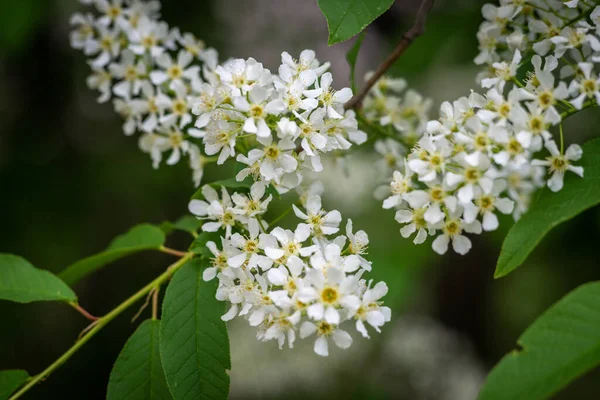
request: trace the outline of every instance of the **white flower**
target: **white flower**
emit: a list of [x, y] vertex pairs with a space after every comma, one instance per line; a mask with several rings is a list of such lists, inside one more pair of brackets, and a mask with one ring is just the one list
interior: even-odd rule
[[[457, 198], [446, 191], [444, 187], [437, 185], [433, 185], [427, 190], [418, 190], [412, 191], [404, 195], [405, 199], [413, 209], [425, 207], [426, 210], [422, 216], [427, 223], [435, 224], [441, 221], [445, 215], [442, 209], [442, 205], [453, 213], [457, 207]], [[405, 219], [407, 215], [404, 215], [400, 218]]]
[[503, 198], [499, 197], [506, 187], [506, 182], [502, 180], [496, 180], [494, 186], [492, 193], [486, 194], [482, 193], [481, 189], [476, 188], [474, 203], [468, 203], [464, 205], [464, 212], [463, 217], [466, 223], [471, 223], [477, 218], [478, 214], [482, 214], [482, 224], [483, 230], [488, 231], [496, 230], [499, 224], [498, 218], [494, 212], [496, 210], [504, 214], [509, 214], [513, 212], [514, 206], [514, 202], [507, 198]]
[[391, 192], [391, 196], [386, 198], [383, 203], [383, 208], [388, 209], [393, 208], [399, 206], [403, 203], [405, 194], [412, 190], [412, 179], [413, 173], [405, 160], [404, 164], [405, 168], [405, 172], [404, 174], [399, 171], [393, 171], [393, 180], [389, 183], [389, 188]]
[[140, 18], [136, 28], [129, 31], [129, 41], [130, 39], [129, 49], [134, 53], [138, 55], [142, 55], [146, 53], [150, 54], [154, 58], [159, 57], [165, 50], [162, 44], [168, 40], [169, 31], [167, 23], [161, 22], [156, 22], [144, 16]]
[[231, 60], [216, 68], [216, 72], [219, 76], [222, 82], [233, 90], [234, 96], [239, 96], [247, 94], [252, 88], [256, 84], [263, 86], [270, 82], [272, 78], [269, 71], [263, 68], [262, 64], [257, 62], [254, 58], [249, 58], [248, 60], [238, 59]]
[[461, 233], [464, 232], [480, 234], [482, 230], [481, 224], [478, 220], [468, 223], [458, 217], [459, 213], [451, 213], [449, 218], [442, 222], [438, 226], [442, 232], [432, 243], [432, 247], [435, 252], [441, 255], [446, 253], [451, 240], [454, 251], [460, 255], [464, 255], [471, 249], [472, 245], [468, 237], [465, 236]]
[[544, 145], [551, 155], [544, 160], [533, 160], [532, 165], [544, 166], [547, 167], [551, 176], [547, 183], [548, 187], [554, 192], [560, 191], [563, 187], [564, 175], [565, 171], [570, 171], [582, 177], [584, 172], [582, 166], [575, 166], [571, 164], [572, 161], [576, 161], [580, 159], [583, 153], [582, 149], [579, 145], [573, 144], [568, 147], [565, 154], [561, 154], [555, 142], [549, 141]]
[[308, 197], [306, 204], [306, 212], [301, 211], [301, 210], [293, 204], [293, 209], [296, 216], [304, 221], [309, 227], [314, 236], [330, 235], [339, 231], [338, 227], [341, 220], [341, 214], [336, 210], [327, 212], [322, 209], [321, 197], [317, 195], [312, 195]]
[[265, 256], [258, 254], [260, 249], [258, 237], [260, 232], [259, 227], [259, 222], [255, 219], [250, 219], [248, 222], [249, 237], [245, 237], [237, 233], [233, 234], [230, 240], [232, 245], [241, 251], [239, 255], [229, 258], [228, 265], [233, 268], [239, 268], [244, 266], [250, 271], [258, 266], [264, 271], [270, 269], [273, 263], [272, 260]]
[[408, 238], [416, 231], [417, 233], [413, 241], [414, 244], [421, 244], [427, 239], [427, 230], [430, 226], [424, 218], [424, 214], [428, 209], [424, 207], [420, 208], [410, 209], [401, 209], [396, 212], [395, 218], [398, 223], [407, 225], [400, 229], [401, 237]]
[[351, 219], [348, 219], [346, 226], [346, 236], [348, 239], [349, 243], [347, 251], [350, 254], [356, 255], [360, 261], [360, 266], [367, 271], [371, 271], [371, 262], [367, 261], [362, 255], [366, 253], [367, 248], [369, 244], [369, 239], [366, 231], [360, 230], [353, 234], [353, 224]]
[[265, 213], [269, 204], [272, 199], [272, 195], [269, 194], [266, 198], [262, 199], [265, 195], [266, 187], [264, 183], [260, 182], [255, 182], [250, 189], [250, 195], [249, 197], [243, 194], [237, 193], [237, 192], [232, 195], [232, 199], [235, 205], [234, 213], [252, 218]]
[[300, 337], [305, 338], [314, 334], [315, 333], [318, 335], [314, 345], [314, 350], [316, 354], [326, 357], [329, 353], [328, 338], [331, 336], [336, 346], [342, 349], [346, 349], [350, 347], [352, 343], [352, 338], [347, 332], [338, 328], [338, 327], [323, 321], [316, 324], [306, 321], [300, 326]]
[[[257, 149], [250, 150], [247, 157], [242, 155], [238, 156], [237, 160], [245, 164], [250, 165], [258, 163], [258, 171], [263, 179], [267, 182], [271, 182], [280, 183], [284, 174], [294, 172], [298, 166], [298, 162], [291, 151], [295, 150], [296, 146], [290, 139], [282, 139], [274, 144], [272, 137], [269, 136], [260, 140], [265, 147], [261, 150]], [[238, 175], [238, 179], [243, 178], [243, 175]]]
[[239, 131], [236, 124], [230, 123], [223, 120], [219, 120], [209, 125], [206, 132], [203, 137], [204, 149], [207, 155], [213, 155], [219, 153], [217, 164], [220, 165], [224, 163], [229, 157], [235, 156], [235, 152], [236, 138]]
[[335, 242], [326, 245], [322, 250], [320, 249], [311, 256], [310, 261], [312, 267], [317, 270], [325, 272], [332, 268], [336, 268], [349, 273], [357, 271], [362, 263], [360, 259], [357, 255], [341, 256], [341, 250], [343, 246]]
[[443, 138], [435, 141], [431, 136], [427, 135], [422, 138], [419, 142], [419, 146], [421, 150], [419, 154], [419, 158], [415, 157], [410, 157], [408, 161], [408, 166], [419, 175], [419, 180], [423, 182], [431, 182], [435, 180], [439, 173], [443, 173], [445, 169], [446, 158], [452, 153], [452, 148], [447, 140]]
[[309, 238], [311, 232], [307, 225], [303, 224], [299, 224], [294, 232], [277, 227], [272, 230], [271, 235], [277, 240], [272, 240], [265, 242], [265, 253], [274, 261], [280, 264], [285, 264], [289, 262], [289, 258], [293, 256], [299, 256], [306, 257], [311, 255], [317, 250], [317, 246], [315, 245], [303, 247], [303, 243]]
[[150, 72], [150, 78], [153, 84], [160, 85], [166, 82], [180, 82], [184, 79], [190, 80], [194, 80], [198, 79], [199, 70], [199, 66], [190, 65], [193, 60], [193, 56], [187, 52], [182, 50], [178, 53], [176, 62], [168, 53], [164, 53], [156, 58], [156, 63], [161, 69]]
[[364, 324], [365, 321], [374, 328], [379, 333], [381, 332], [380, 327], [391, 320], [391, 308], [381, 306], [379, 300], [388, 293], [387, 285], [383, 282], [379, 282], [372, 288], [365, 288], [365, 292], [362, 294], [361, 303], [354, 317], [356, 321], [356, 329], [364, 338], [369, 338], [368, 332]]
[[127, 24], [127, 21], [125, 19], [123, 7], [123, 0], [95, 0], [95, 4], [97, 9], [104, 14], [98, 19], [98, 23], [102, 25], [107, 26], [111, 24], [122, 26]]
[[221, 242], [223, 250], [219, 250], [214, 242], [210, 241], [206, 243], [206, 247], [210, 250], [214, 257], [211, 260], [211, 267], [206, 268], [203, 272], [203, 281], [209, 281], [215, 278], [219, 272], [223, 272], [228, 266], [228, 262], [230, 258], [237, 255], [239, 251], [233, 248], [228, 240], [224, 239], [221, 239]]
[[174, 91], [175, 95], [172, 99], [168, 97], [164, 99], [166, 107], [171, 111], [160, 118], [160, 123], [167, 127], [175, 125], [179, 120], [178, 127], [183, 128], [192, 122], [192, 117], [190, 111], [190, 103], [191, 99], [188, 95], [188, 91], [187, 88], [181, 80], [171, 82], [170, 89]]
[[578, 66], [584, 75], [578, 80], [573, 80], [569, 87], [569, 91], [576, 94], [579, 93], [577, 97], [571, 100], [571, 103], [578, 109], [582, 109], [584, 101], [587, 99], [595, 99], [600, 105], [600, 79], [592, 75], [594, 65], [591, 63], [579, 63]]
[[284, 111], [285, 107], [283, 101], [277, 98], [269, 100], [269, 92], [263, 87], [256, 86], [248, 92], [249, 102], [244, 96], [238, 96], [233, 99], [233, 103], [236, 110], [246, 113], [247, 117], [242, 128], [246, 132], [255, 134], [260, 137], [266, 137], [271, 135], [271, 131], [264, 119], [269, 115], [277, 115]]
[[306, 304], [310, 304], [307, 308], [307, 313], [310, 318], [317, 321], [324, 321], [334, 325], [339, 325], [342, 320], [343, 316], [352, 317], [358, 309], [360, 305], [360, 300], [357, 294], [358, 285], [358, 281], [355, 275], [347, 276], [341, 269], [334, 267], [329, 267], [326, 272], [321, 270], [311, 270], [306, 273], [306, 277], [304, 281], [305, 285], [298, 293], [298, 299]]
[[327, 110], [327, 116], [330, 118], [339, 119], [343, 118], [343, 106], [352, 96], [352, 92], [350, 88], [344, 88], [338, 91], [334, 91], [331, 87], [333, 80], [332, 74], [329, 71], [320, 76], [316, 89], [304, 92], [309, 97], [318, 97], [320, 101]]

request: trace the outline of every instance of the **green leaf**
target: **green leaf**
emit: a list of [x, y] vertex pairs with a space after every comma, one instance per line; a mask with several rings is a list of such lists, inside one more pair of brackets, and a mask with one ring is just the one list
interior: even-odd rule
[[230, 361], [229, 344], [226, 326], [221, 317], [225, 311], [225, 303], [217, 300], [215, 296], [218, 281], [205, 282], [202, 278], [203, 265], [199, 259], [192, 259], [176, 273], [167, 289], [163, 305], [163, 317], [160, 340], [161, 358], [170, 390], [176, 400], [199, 399], [228, 399], [229, 379], [228, 371], [231, 367]]
[[329, 33], [328, 45], [332, 45], [344, 41], [359, 33], [378, 17], [390, 8], [395, 0], [318, 0], [318, 4], [327, 21]]
[[5, 400], [19, 388], [29, 380], [30, 378], [29, 374], [23, 370], [4, 370], [0, 372], [0, 400]]
[[110, 375], [107, 393], [107, 400], [168, 400], [172, 398], [167, 385], [159, 354], [159, 338], [161, 321], [155, 320], [145, 320], [126, 343], [117, 359]]
[[203, 221], [193, 216], [189, 215], [183, 216], [173, 223], [169, 221], [166, 221], [161, 224], [161, 228], [165, 234], [170, 234], [173, 230], [178, 230], [190, 233], [192, 236], [196, 236], [198, 231], [203, 223]]
[[212, 241], [216, 243], [220, 243], [220, 233], [216, 232], [202, 232], [195, 239], [190, 246], [189, 251], [208, 259], [214, 257], [214, 256], [206, 246], [206, 242]]
[[356, 93], [355, 72], [356, 63], [357, 59], [363, 40], [364, 40], [365, 32], [363, 31], [356, 40], [354, 44], [346, 54], [346, 58], [350, 68], [350, 76], [349, 81], [350, 79], [351, 86], [353, 93]]
[[548, 398], [552, 394], [563, 388], [571, 381], [585, 372], [600, 364], [600, 282], [593, 282], [581, 286], [568, 294], [549, 309], [528, 328], [517, 342], [523, 349], [514, 351], [505, 356], [489, 375], [480, 393], [479, 400], [512, 399], [525, 399], [532, 400]]
[[554, 193], [545, 187], [528, 211], [509, 231], [504, 241], [494, 276], [498, 278], [506, 275], [521, 265], [549, 231], [556, 226], [576, 216], [586, 210], [600, 203], [600, 139], [594, 139], [583, 146], [583, 157], [580, 163], [584, 168], [585, 177], [581, 178], [569, 172], [565, 178], [564, 188], [559, 193]]
[[70, 285], [74, 284], [87, 275], [110, 263], [129, 255], [147, 250], [159, 249], [163, 244], [165, 240], [165, 234], [159, 227], [149, 224], [140, 224], [132, 228], [126, 233], [117, 237], [111, 242], [106, 250], [102, 252], [80, 260], [71, 265], [59, 274], [60, 278]]
[[20, 257], [9, 254], [0, 254], [0, 300], [6, 300], [22, 303], [27, 303], [37, 301], [57, 301], [76, 302], [77, 298], [74, 292], [62, 281], [57, 277], [48, 271], [37, 269], [26, 260]]

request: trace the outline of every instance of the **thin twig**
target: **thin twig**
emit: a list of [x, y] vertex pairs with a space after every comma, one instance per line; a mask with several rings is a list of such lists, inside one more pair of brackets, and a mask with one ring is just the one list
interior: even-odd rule
[[162, 252], [180, 257], [182, 257], [188, 254], [188, 253], [181, 251], [173, 249], [163, 246], [162, 246], [158, 249]]
[[152, 300], [152, 320], [157, 320], [158, 316], [158, 303], [159, 287], [157, 287], [156, 290], [153, 291]]
[[71, 302], [70, 305], [82, 315], [89, 320], [94, 321], [98, 320], [99, 318], [95, 316], [90, 313], [77, 303], [75, 302]]
[[150, 300], [151, 296], [153, 293], [154, 289], [151, 291], [150, 291], [146, 297], [145, 301], [138, 311], [133, 317], [131, 321], [132, 323], [136, 321], [142, 313], [148, 306], [150, 304]]
[[69, 359], [94, 336], [113, 320], [132, 305], [141, 299], [154, 289], [167, 281], [171, 276], [175, 272], [189, 261], [193, 257], [193, 253], [187, 253], [184, 257], [172, 264], [166, 271], [104, 316], [95, 321], [82, 332], [83, 335], [77, 340], [73, 346], [43, 371], [33, 377], [19, 390], [8, 399], [15, 400], [22, 396], [33, 387], [45, 379]]
[[369, 79], [361, 90], [344, 105], [344, 109], [359, 109], [365, 97], [373, 86], [381, 77], [395, 62], [407, 49], [417, 37], [421, 36], [424, 32], [428, 14], [433, 6], [434, 0], [422, 0], [421, 4], [416, 16], [414, 24], [408, 31], [404, 33], [399, 43], [392, 52]]

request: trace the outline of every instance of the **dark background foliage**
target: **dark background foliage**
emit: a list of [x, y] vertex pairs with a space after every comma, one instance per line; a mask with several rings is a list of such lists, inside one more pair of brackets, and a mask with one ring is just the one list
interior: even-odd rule
[[[94, 94], [84, 86], [88, 69], [83, 55], [68, 47], [69, 15], [81, 6], [74, 0], [22, 0], [0, 2], [0, 19], [0, 252], [20, 254], [39, 267], [58, 272], [73, 261], [103, 249], [110, 239], [137, 223], [173, 220], [186, 213], [187, 199], [194, 190], [186, 164], [152, 170], [148, 157], [138, 150], [136, 140], [121, 134], [120, 122], [110, 105], [97, 105]], [[373, 277], [387, 280], [395, 318], [405, 314], [430, 316], [442, 328], [460, 335], [472, 345], [472, 353], [484, 372], [515, 346], [518, 335], [548, 306], [582, 282], [600, 278], [598, 248], [600, 228], [599, 209], [593, 209], [552, 232], [521, 269], [496, 282], [492, 278], [502, 239], [512, 221], [505, 218], [500, 231], [475, 238], [473, 251], [466, 256], [435, 256], [428, 245], [416, 247], [401, 238], [392, 213], [381, 210], [379, 204], [368, 195], [358, 203], [338, 207], [355, 220], [355, 227], [367, 230], [371, 238], [370, 257], [375, 261]], [[222, 58], [254, 56], [274, 70], [282, 50], [295, 54], [307, 47], [315, 48], [320, 59], [331, 61], [337, 85], [347, 84], [347, 67], [343, 57], [351, 42], [327, 48], [326, 25], [314, 1], [164, 0], [163, 17], [171, 25], [192, 32], [220, 51]], [[426, 32], [391, 71], [408, 79], [410, 85], [435, 99], [433, 117], [441, 100], [451, 100], [475, 87], [472, 59], [477, 53], [476, 33], [483, 1], [438, 1]], [[34, 374], [42, 370], [72, 344], [87, 322], [64, 304], [18, 305], [0, 301], [0, 368], [23, 368]], [[45, 382], [27, 395], [27, 399], [104, 399], [110, 369], [123, 344], [141, 320], [130, 323], [137, 306], [110, 325]], [[101, 316], [155, 276], [173, 259], [163, 254], [149, 253], [122, 260], [81, 281], [75, 288], [85, 308]], [[324, 389], [301, 388], [285, 394], [286, 398], [309, 396], [316, 398], [419, 398], [384, 381], [375, 387], [351, 362], [347, 371], [337, 366], [336, 378]], [[375, 67], [410, 23], [417, 2], [406, 0], [398, 3], [369, 29], [358, 63], [359, 75]], [[593, 109], [567, 122], [567, 140], [581, 143], [597, 134], [598, 114]], [[274, 344], [257, 343], [249, 332], [243, 332], [249, 340], [232, 339], [233, 351], [267, 352], [294, 365], [301, 350], [273, 353]], [[595, 370], [556, 398], [597, 399], [599, 373]], [[253, 391], [233, 391], [235, 398], [276, 398], [268, 389], [272, 383], [266, 370]], [[251, 357], [234, 362], [233, 386], [253, 364]], [[332, 209], [343, 190], [334, 185], [328, 188]], [[177, 234], [169, 240], [172, 247], [185, 248], [186, 238]], [[378, 338], [371, 339], [372, 360], [377, 360]], [[208, 171], [206, 179], [210, 180], [215, 171]]]

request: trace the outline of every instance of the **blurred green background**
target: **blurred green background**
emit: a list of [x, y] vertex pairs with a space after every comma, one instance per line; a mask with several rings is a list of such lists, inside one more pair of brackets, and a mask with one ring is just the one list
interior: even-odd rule
[[[362, 154], [351, 163], [349, 176], [333, 173], [323, 178], [327, 184], [326, 208], [337, 208], [371, 236], [370, 258], [374, 263], [373, 278], [385, 280], [391, 289], [386, 302], [394, 309], [393, 321], [369, 341], [357, 338], [350, 352], [335, 351], [328, 360], [319, 359], [307, 346], [279, 352], [274, 343], [259, 343], [242, 323], [231, 324], [233, 363], [231, 398], [245, 399], [298, 398], [432, 399], [467, 400], [474, 398], [485, 374], [514, 345], [519, 334], [548, 306], [581, 283], [600, 278], [600, 259], [596, 250], [600, 237], [600, 210], [593, 209], [553, 231], [520, 269], [497, 282], [492, 277], [502, 240], [512, 221], [506, 217], [499, 231], [474, 238], [474, 249], [465, 257], [450, 254], [443, 257], [435, 255], [428, 244], [417, 247], [400, 237], [392, 212], [383, 210], [371, 194], [374, 183], [384, 178], [371, 169], [373, 158]], [[121, 134], [120, 121], [109, 105], [99, 105], [85, 83], [88, 67], [82, 54], [68, 47], [69, 15], [82, 7], [74, 0], [21, 0], [0, 2], [0, 204], [1, 208], [0, 251], [22, 255], [38, 267], [56, 272], [80, 258], [103, 249], [110, 240], [136, 223], [173, 220], [186, 213], [187, 200], [194, 190], [186, 164], [152, 170], [149, 158], [138, 150], [136, 140]], [[348, 68], [343, 56], [352, 42], [327, 48], [326, 24], [314, 0], [170, 0], [163, 3], [163, 18], [171, 25], [192, 32], [220, 51], [221, 58], [253, 56], [275, 71], [282, 51], [298, 54], [303, 48], [314, 48], [320, 60], [330, 60], [338, 88], [347, 85]], [[407, 78], [410, 85], [435, 100], [433, 118], [440, 102], [470, 93], [477, 69], [470, 60], [477, 54], [476, 34], [482, 1], [437, 1], [426, 32], [394, 67], [392, 73]], [[67, 349], [87, 323], [68, 306], [57, 304], [18, 305], [0, 301], [0, 369], [21, 368], [37, 374]], [[132, 324], [136, 306], [107, 327], [51, 377], [24, 397], [30, 399], [103, 399], [111, 367], [124, 342], [147, 313]], [[80, 282], [75, 288], [85, 308], [101, 316], [155, 276], [172, 260], [168, 255], [149, 253], [122, 260]], [[418, 1], [398, 1], [393, 8], [370, 27], [358, 61], [358, 77], [376, 67], [410, 23]], [[566, 123], [567, 141], [582, 143], [597, 134], [598, 113], [590, 110]], [[561, 399], [596, 399], [600, 388], [600, 373], [595, 370], [555, 397]], [[171, 247], [186, 248], [185, 234], [170, 237]], [[208, 170], [205, 180], [211, 180], [216, 171]]]

